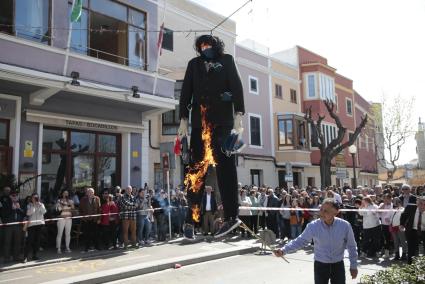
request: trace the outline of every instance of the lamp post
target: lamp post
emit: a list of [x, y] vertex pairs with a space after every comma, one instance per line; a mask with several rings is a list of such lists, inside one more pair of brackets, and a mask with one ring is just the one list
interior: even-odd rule
[[357, 152], [357, 147], [354, 145], [350, 145], [348, 149], [350, 154], [351, 154], [352, 158], [353, 172], [353, 189], [357, 188], [356, 168], [355, 160], [355, 156]]

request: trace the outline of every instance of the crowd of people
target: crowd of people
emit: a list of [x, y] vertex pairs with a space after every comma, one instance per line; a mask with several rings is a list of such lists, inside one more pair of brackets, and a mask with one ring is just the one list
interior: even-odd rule
[[[188, 208], [185, 191], [180, 187], [172, 190], [169, 198], [164, 190], [155, 191], [146, 186], [139, 189], [128, 186], [124, 189], [118, 187], [103, 190], [96, 196], [94, 188], [86, 188], [76, 191], [63, 190], [54, 202], [45, 202], [35, 193], [20, 201], [17, 193], [6, 186], [0, 199], [0, 217], [3, 224], [0, 228], [0, 251], [5, 263], [16, 261], [38, 260], [40, 249], [47, 249], [54, 244], [58, 254], [69, 253], [73, 249], [80, 249], [75, 241], [71, 244], [71, 240], [82, 240], [82, 254], [91, 250], [104, 250], [138, 248], [183, 235], [183, 225]], [[298, 237], [305, 229], [308, 223], [320, 217], [318, 210], [325, 198], [333, 198], [340, 206], [341, 210], [340, 217], [348, 221], [352, 226], [359, 254], [369, 258], [382, 257], [411, 262], [413, 256], [418, 255], [420, 241], [425, 245], [425, 218], [421, 215], [425, 210], [424, 187], [411, 188], [408, 184], [398, 187], [387, 186], [363, 187], [352, 188], [348, 186], [340, 187], [331, 186], [324, 189], [309, 186], [305, 188], [291, 187], [287, 188], [260, 186], [243, 186], [239, 183], [239, 205], [243, 207], [239, 211], [239, 217], [251, 230], [238, 229], [232, 232], [246, 238], [252, 238], [251, 232], [267, 229], [273, 231], [277, 240], [284, 242]], [[210, 186], [206, 186], [200, 209], [200, 221], [196, 228], [197, 234], [206, 236], [218, 230], [223, 222], [223, 214], [219, 193]], [[419, 213], [404, 211], [411, 204], [416, 205]], [[409, 233], [412, 229], [418, 232], [413, 242]], [[379, 213], [374, 209], [394, 209]], [[281, 208], [281, 210], [267, 210], [266, 207]], [[13, 225], [3, 225], [8, 223], [16, 223]], [[168, 231], [171, 226], [171, 237]]]

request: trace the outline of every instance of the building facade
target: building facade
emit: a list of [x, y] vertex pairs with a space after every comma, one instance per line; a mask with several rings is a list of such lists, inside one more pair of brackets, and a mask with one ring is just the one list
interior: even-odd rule
[[[334, 120], [330, 116], [323, 102], [325, 100], [331, 100], [334, 104], [335, 112], [338, 116], [343, 126], [347, 128], [347, 133], [342, 142], [346, 142], [357, 126], [360, 122], [362, 115], [368, 113], [370, 118], [370, 104], [354, 91], [353, 86], [353, 81], [336, 72], [335, 68], [329, 66], [326, 58], [297, 45], [297, 47], [277, 53], [273, 55], [286, 63], [300, 67], [299, 68], [301, 83], [300, 89], [303, 113], [311, 108], [313, 117], [316, 121], [318, 115], [325, 116], [322, 125], [322, 131], [326, 144], [330, 143], [337, 135], [337, 126]], [[377, 165], [376, 152], [370, 144], [375, 139], [373, 121], [374, 120], [370, 120], [372, 125], [362, 132], [362, 136], [355, 142], [358, 150], [353, 166], [353, 161], [348, 149], [344, 149], [338, 158], [338, 177], [337, 175], [336, 158], [332, 163], [332, 183], [340, 186], [353, 183], [354, 173], [353, 168], [355, 167], [357, 180], [365, 184], [372, 185], [377, 184]], [[312, 166], [304, 169], [304, 173], [307, 179], [307, 185], [320, 186], [320, 151], [314, 145], [310, 145], [311, 152], [310, 157]], [[363, 140], [368, 142], [359, 143]]]
[[237, 155], [237, 164], [238, 180], [243, 184], [248, 184], [277, 186], [277, 183], [273, 153], [273, 143], [272, 123], [273, 119], [272, 110], [272, 104], [270, 92], [269, 67], [269, 60], [268, 56], [244, 45], [237, 44], [235, 54], [236, 62], [242, 82], [244, 92], [245, 112], [243, 119], [244, 131], [242, 136], [244, 141], [247, 146], [241, 153]]
[[0, 118], [1, 127], [7, 131], [3, 132], [0, 160], [2, 174], [14, 174], [18, 180], [27, 182], [21, 188], [22, 197], [37, 191], [45, 201], [51, 201], [64, 189], [76, 189], [91, 185], [98, 191], [118, 185], [132, 185], [139, 187], [148, 182], [150, 171], [148, 116], [175, 108], [176, 102], [174, 98], [175, 80], [155, 75], [157, 56], [156, 46], [158, 34], [148, 31], [157, 29], [158, 7], [154, 1], [111, 1], [107, 0], [83, 1], [83, 8], [80, 21], [70, 24], [71, 1], [53, 1], [45, 0], [23, 1], [11, 0], [2, 2], [0, 36]]
[[273, 119], [272, 123], [274, 147], [273, 156], [275, 157], [276, 173], [278, 185], [284, 187], [293, 186], [303, 187], [308, 184], [308, 180], [305, 174], [305, 168], [311, 167], [310, 156], [310, 143], [308, 139], [308, 127], [304, 120], [304, 114], [302, 111], [302, 100], [301, 100], [299, 72], [298, 66], [291, 65], [272, 56], [269, 58], [270, 67], [271, 92], [273, 111]]
[[[185, 0], [167, 0], [164, 7], [164, 2], [158, 3], [158, 27], [164, 22], [164, 36], [162, 44], [162, 53], [159, 59], [159, 73], [163, 76], [176, 81], [174, 92], [175, 99], [179, 100], [182, 83], [189, 60], [197, 56], [194, 46], [195, 39], [202, 34], [209, 34], [211, 29], [226, 18], [191, 1]], [[179, 109], [177, 104], [175, 109], [170, 111], [166, 111], [159, 115], [153, 115], [149, 117], [151, 125], [151, 141], [149, 150], [151, 159], [150, 164], [151, 171], [149, 178], [149, 182], [155, 189], [166, 188], [166, 176], [161, 159], [162, 155], [168, 155], [170, 162], [170, 188], [183, 184], [184, 167], [179, 156], [175, 156], [173, 151], [174, 143], [179, 125]], [[225, 53], [235, 55], [236, 28], [236, 24], [233, 20], [228, 20], [214, 30], [214, 35], [219, 37], [225, 43]]]

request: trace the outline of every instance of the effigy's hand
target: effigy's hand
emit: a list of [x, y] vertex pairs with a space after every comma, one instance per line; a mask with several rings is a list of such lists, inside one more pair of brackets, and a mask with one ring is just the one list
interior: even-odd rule
[[243, 132], [242, 117], [242, 113], [238, 113], [240, 112], [236, 113], [235, 112], [233, 128], [237, 134], [241, 134]]
[[188, 119], [184, 118], [183, 117], [180, 121], [180, 125], [178, 129], [178, 135], [179, 137], [188, 136]]

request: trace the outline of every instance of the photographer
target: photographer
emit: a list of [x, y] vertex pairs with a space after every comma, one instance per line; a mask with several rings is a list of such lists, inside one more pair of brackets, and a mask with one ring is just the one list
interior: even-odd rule
[[30, 203], [27, 206], [27, 210], [26, 215], [27, 213], [29, 223], [28, 226], [28, 236], [26, 240], [26, 244], [24, 252], [24, 262], [27, 262], [28, 258], [28, 254], [31, 247], [32, 249], [32, 260], [38, 260], [37, 254], [39, 250], [40, 246], [40, 239], [42, 226], [45, 224], [44, 219], [44, 215], [46, 211], [44, 204], [40, 202], [38, 194], [32, 194]]

